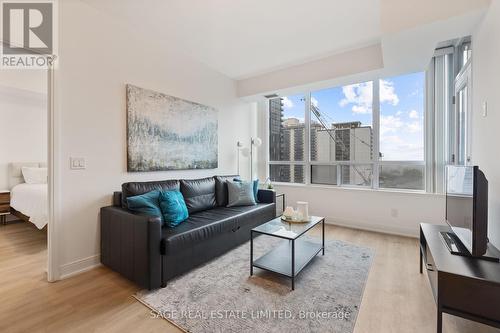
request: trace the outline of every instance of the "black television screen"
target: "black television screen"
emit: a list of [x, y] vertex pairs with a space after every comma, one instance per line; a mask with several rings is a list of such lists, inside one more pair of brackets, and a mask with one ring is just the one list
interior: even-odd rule
[[454, 233], [472, 255], [479, 256], [485, 253], [487, 245], [487, 190], [488, 192], [487, 180], [477, 166], [447, 166], [446, 171], [446, 220]]

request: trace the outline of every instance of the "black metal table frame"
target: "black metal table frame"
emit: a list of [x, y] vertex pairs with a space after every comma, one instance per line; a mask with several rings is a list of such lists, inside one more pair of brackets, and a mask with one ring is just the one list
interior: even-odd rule
[[286, 198], [284, 193], [280, 193], [282, 194], [277, 194], [276, 197], [277, 198], [281, 197], [282, 199], [282, 212], [286, 211], [285, 210], [286, 202]]
[[[282, 236], [265, 233], [253, 230], [251, 230], [250, 247], [250, 276], [253, 276], [253, 270], [254, 266], [258, 268], [278, 274], [287, 277], [291, 278], [291, 289], [294, 290], [295, 288], [295, 277], [300, 273], [301, 269], [297, 272], [295, 272], [295, 241], [303, 235], [314, 228], [320, 223], [322, 224], [322, 244], [314, 256], [309, 259], [302, 268], [308, 265], [308, 264], [321, 250], [324, 257], [325, 251], [325, 217], [318, 221], [315, 225], [310, 228], [305, 230], [301, 233], [294, 239], [290, 239]], [[253, 254], [253, 243], [254, 233], [275, 237], [283, 239], [290, 241], [292, 245], [291, 256], [291, 275], [284, 274], [273, 270], [257, 266], [254, 265]]]

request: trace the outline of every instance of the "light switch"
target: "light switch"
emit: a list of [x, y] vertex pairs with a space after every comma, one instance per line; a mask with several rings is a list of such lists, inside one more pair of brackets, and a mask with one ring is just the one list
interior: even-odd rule
[[86, 165], [85, 158], [81, 157], [70, 157], [70, 169], [74, 170], [78, 170], [85, 169], [86, 167]]
[[488, 108], [487, 107], [487, 103], [485, 100], [482, 104], [482, 115], [483, 117], [487, 117]]

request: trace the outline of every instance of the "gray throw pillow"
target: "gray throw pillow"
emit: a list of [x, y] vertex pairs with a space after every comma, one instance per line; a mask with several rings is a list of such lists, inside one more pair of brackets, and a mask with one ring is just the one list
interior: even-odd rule
[[240, 206], [247, 206], [256, 204], [254, 195], [253, 190], [253, 183], [244, 181], [233, 181], [227, 180], [228, 192], [228, 203], [227, 207]]

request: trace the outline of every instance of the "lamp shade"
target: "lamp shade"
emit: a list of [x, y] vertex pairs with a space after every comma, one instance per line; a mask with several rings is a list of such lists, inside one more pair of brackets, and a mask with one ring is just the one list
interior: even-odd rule
[[257, 147], [261, 146], [262, 144], [262, 140], [259, 138], [257, 137], [252, 139], [252, 144], [256, 146]]

